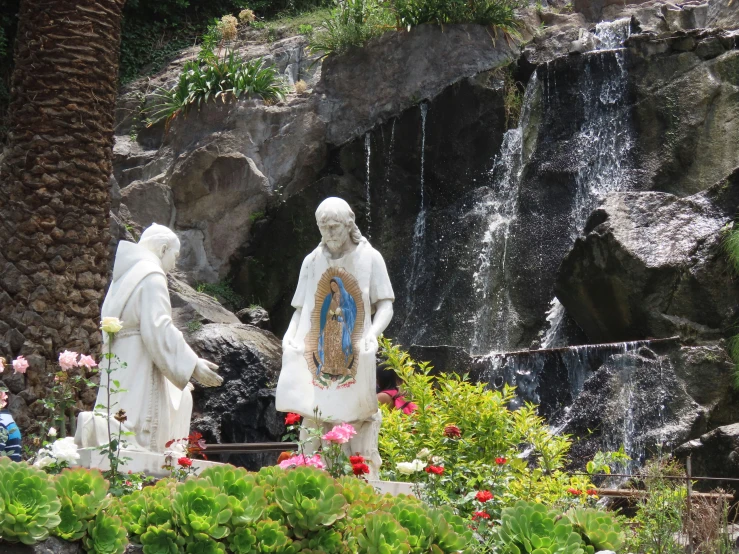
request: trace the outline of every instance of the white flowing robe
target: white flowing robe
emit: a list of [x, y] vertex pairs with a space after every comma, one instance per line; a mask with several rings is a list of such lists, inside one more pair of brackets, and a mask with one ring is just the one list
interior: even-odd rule
[[[118, 381], [124, 391], [111, 397], [111, 413], [115, 414], [120, 408], [126, 411], [127, 420], [122, 428], [135, 434], [124, 438], [130, 449], [164, 452], [167, 441], [188, 436], [192, 411], [192, 399], [188, 384], [199, 358], [186, 343], [182, 334], [173, 324], [166, 276], [156, 256], [148, 250], [133, 243], [121, 241], [118, 246], [111, 285], [102, 308], [102, 317], [117, 317], [123, 321], [123, 328], [112, 341], [112, 352], [118, 359], [113, 362], [126, 367], [118, 367], [111, 375], [111, 380]], [[106, 418], [84, 411], [79, 417], [75, 441], [82, 447], [99, 446], [108, 442]], [[96, 405], [107, 405], [107, 360], [100, 361], [101, 386], [98, 391]], [[118, 430], [118, 422], [111, 419], [111, 429]], [[107, 341], [102, 348], [108, 352]]]

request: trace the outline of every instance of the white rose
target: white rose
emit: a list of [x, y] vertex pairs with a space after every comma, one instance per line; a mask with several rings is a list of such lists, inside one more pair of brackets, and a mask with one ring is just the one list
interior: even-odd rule
[[48, 431], [48, 436], [52, 437], [56, 437], [57, 435], [57, 430], [53, 427], [51, 427]]
[[58, 462], [65, 462], [72, 465], [78, 461], [80, 457], [78, 450], [73, 437], [65, 437], [67, 438], [60, 439], [54, 442], [51, 447], [51, 452]]
[[115, 317], [103, 317], [101, 323], [101, 330], [109, 334], [114, 334], [122, 329], [122, 324], [121, 320]]
[[415, 472], [419, 472], [424, 470], [425, 466], [425, 462], [419, 459], [415, 459], [411, 464], [413, 467]]
[[410, 475], [416, 472], [414, 463], [410, 462], [400, 462], [396, 464], [396, 468], [398, 472], [404, 475]]
[[45, 449], [41, 449], [38, 453], [37, 458], [33, 465], [35, 467], [42, 469], [49, 466], [53, 464], [56, 460], [51, 456], [49, 451]]
[[429, 456], [431, 452], [428, 448], [424, 448], [417, 453], [417, 458], [424, 460]]

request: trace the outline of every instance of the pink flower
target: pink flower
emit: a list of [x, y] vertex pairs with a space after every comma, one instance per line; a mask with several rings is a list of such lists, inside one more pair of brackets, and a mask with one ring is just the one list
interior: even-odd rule
[[15, 373], [24, 374], [29, 366], [28, 361], [22, 356], [18, 356], [12, 363]]
[[298, 454], [279, 463], [279, 468], [286, 469], [299, 466], [308, 466], [315, 467], [319, 469], [325, 469], [325, 465], [318, 454], [314, 454], [313, 456], [305, 456], [301, 454]]
[[0, 358], [0, 373], [2, 373], [4, 371], [5, 367], [5, 359], [1, 357]]
[[97, 363], [92, 356], [86, 355], [80, 355], [80, 358], [78, 364], [83, 367], [90, 369], [97, 366]]
[[6, 392], [2, 391], [0, 391], [0, 409], [4, 408], [7, 404], [8, 397]]
[[66, 350], [59, 354], [58, 362], [62, 369], [66, 371], [78, 366], [77, 358], [78, 354], [75, 352]]
[[343, 444], [348, 442], [352, 436], [356, 434], [356, 432], [352, 425], [346, 423], [336, 426], [329, 432], [322, 436], [322, 439], [331, 442], [339, 444]]

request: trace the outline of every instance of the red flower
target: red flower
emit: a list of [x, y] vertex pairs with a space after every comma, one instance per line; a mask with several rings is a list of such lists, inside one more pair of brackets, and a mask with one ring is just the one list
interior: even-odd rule
[[488, 490], [485, 490], [477, 492], [476, 497], [477, 500], [484, 503], [490, 500], [492, 500], [494, 495], [489, 491]]
[[369, 468], [367, 464], [363, 463], [356, 463], [358, 464], [353, 464], [352, 467], [354, 475], [359, 476], [370, 473], [369, 472]]
[[125, 480], [125, 485], [130, 487], [131, 485], [132, 487], [132, 482], [127, 480], [126, 482]]
[[502, 465], [506, 463], [507, 463], [507, 459], [504, 457], [496, 457], [495, 459], [495, 463], [498, 465]]
[[595, 489], [587, 489], [586, 492], [586, 494], [590, 496], [594, 496], [598, 494], [598, 491]]
[[579, 490], [571, 487], [567, 489], [567, 492], [575, 496], [578, 496], [582, 494], [582, 491]]
[[474, 512], [472, 520], [483, 519], [490, 519], [491, 515], [484, 511], [476, 511], [478, 512]]
[[188, 467], [192, 466], [192, 460], [186, 457], [180, 457], [177, 462], [180, 466], [184, 467]]
[[443, 433], [446, 437], [451, 438], [461, 438], [461, 431], [459, 427], [455, 425], [447, 425], [444, 429]]
[[354, 455], [356, 456], [351, 456], [350, 455], [349, 460], [352, 465], [358, 464], [362, 464], [365, 461], [363, 457], [359, 455]]
[[285, 418], [285, 424], [288, 425], [293, 425], [300, 422], [301, 417], [299, 414], [295, 413], [288, 413], [286, 417]]
[[442, 475], [444, 471], [444, 467], [442, 466], [438, 466], [430, 465], [425, 468], [426, 472], [430, 474], [432, 473], [438, 475]]

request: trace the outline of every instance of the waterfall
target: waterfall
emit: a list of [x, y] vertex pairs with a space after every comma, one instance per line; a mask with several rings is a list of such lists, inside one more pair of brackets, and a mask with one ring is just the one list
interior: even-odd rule
[[[411, 273], [406, 285], [406, 319], [408, 319], [413, 311], [414, 305], [413, 306], [414, 294], [417, 287], [416, 276], [423, 271], [423, 265], [420, 259], [423, 249], [425, 241], [426, 215], [424, 180], [425, 158], [426, 124], [428, 109], [428, 104], [420, 103], [421, 123], [420, 179], [420, 208], [415, 221], [413, 234], [411, 256]], [[417, 334], [421, 332], [422, 326], [419, 321]]]
[[[570, 240], [573, 244], [584, 228], [587, 218], [608, 193], [627, 190], [630, 185], [625, 167], [633, 145], [631, 130], [626, 103], [627, 77], [622, 46], [630, 33], [630, 18], [625, 18], [597, 24], [595, 35], [599, 45], [595, 51], [585, 54], [588, 58], [585, 68], [585, 86], [580, 88], [585, 108], [585, 120], [577, 135], [575, 143], [579, 158], [579, 165], [576, 177], [577, 188], [570, 220]], [[547, 316], [548, 326], [541, 343], [542, 349], [565, 345], [566, 338], [562, 332], [565, 310], [555, 297]], [[607, 75], [596, 83], [592, 76], [594, 67], [601, 70], [598, 75]], [[613, 56], [602, 56], [602, 50], [613, 50]]]
[[494, 160], [492, 168], [489, 173], [490, 191], [475, 211], [482, 216], [484, 223], [480, 249], [476, 261], [477, 268], [473, 275], [473, 284], [478, 307], [473, 317], [475, 325], [471, 343], [471, 353], [476, 354], [504, 348], [508, 343], [510, 326], [516, 323], [518, 317], [511, 301], [505, 267], [510, 230], [517, 213], [519, 188], [524, 165], [523, 154], [523, 136], [528, 120], [532, 102], [538, 86], [538, 80], [534, 72], [527, 86], [518, 127], [505, 133], [500, 153]]
[[371, 226], [371, 214], [370, 181], [371, 144], [371, 135], [368, 131], [365, 135], [366, 174], [365, 185], [365, 207], [366, 229], [367, 239], [371, 238], [370, 230]]

